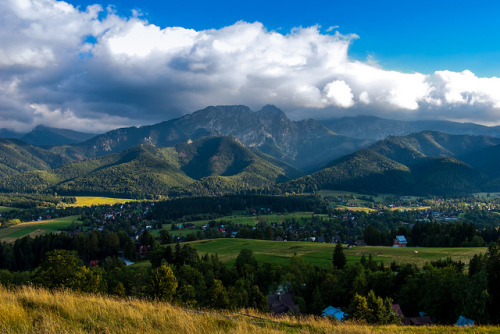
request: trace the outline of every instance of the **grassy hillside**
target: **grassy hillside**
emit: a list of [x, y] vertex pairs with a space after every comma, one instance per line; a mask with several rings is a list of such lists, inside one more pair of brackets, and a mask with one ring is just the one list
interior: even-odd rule
[[258, 313], [252, 310], [243, 310], [234, 312], [191, 310], [165, 303], [137, 300], [119, 299], [105, 296], [82, 294], [66, 291], [51, 291], [30, 287], [9, 290], [0, 286], [0, 332], [5, 333], [157, 333], [317, 333], [465, 333], [496, 333], [500, 328], [492, 326], [484, 326], [465, 329], [459, 327], [447, 326], [418, 327], [389, 325], [383, 326], [372, 326], [349, 322], [342, 324], [326, 319], [310, 316], [297, 318], [285, 316], [274, 317], [269, 314]]
[[[189, 243], [201, 253], [218, 254], [219, 258], [231, 264], [242, 249], [251, 249], [256, 259], [260, 262], [276, 262], [282, 264], [288, 263], [290, 258], [295, 255], [302, 257], [308, 262], [323, 267], [327, 267], [331, 264], [334, 246], [333, 244], [306, 242], [283, 242], [243, 239], [218, 239], [199, 241]], [[413, 263], [419, 266], [429, 262], [450, 257], [456, 261], [460, 260], [467, 263], [473, 255], [486, 252], [486, 248], [424, 248], [420, 247], [414, 248], [403, 248], [363, 246], [343, 249], [349, 264], [357, 263], [363, 255], [367, 256], [372, 255], [375, 261], [387, 264], [393, 261], [397, 263]]]

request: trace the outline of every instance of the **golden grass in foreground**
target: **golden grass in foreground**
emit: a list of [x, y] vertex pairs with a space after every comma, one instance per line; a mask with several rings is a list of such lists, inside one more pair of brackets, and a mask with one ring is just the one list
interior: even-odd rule
[[79, 294], [67, 291], [52, 292], [42, 289], [27, 287], [11, 290], [0, 287], [0, 333], [178, 333], [338, 333], [469, 333], [498, 332], [498, 327], [480, 327], [465, 329], [450, 326], [416, 327], [388, 326], [370, 326], [356, 323], [338, 324], [326, 319], [315, 317], [303, 317], [299, 318], [285, 317], [278, 318], [248, 310], [237, 312], [203, 311], [190, 311], [165, 303], [160, 303], [137, 300], [123, 300], [103, 296]]

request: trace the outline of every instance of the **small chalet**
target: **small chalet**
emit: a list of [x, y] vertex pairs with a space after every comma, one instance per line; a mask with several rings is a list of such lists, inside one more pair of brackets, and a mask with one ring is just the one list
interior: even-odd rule
[[273, 294], [267, 296], [268, 301], [268, 305], [271, 311], [275, 314], [285, 314], [300, 315], [300, 310], [299, 305], [297, 305], [293, 302], [293, 298], [291, 294], [287, 293], [288, 294], [281, 294], [277, 293]]
[[455, 325], [455, 326], [464, 327], [473, 327], [475, 323], [476, 322], [472, 320], [464, 317], [462, 316], [460, 316]]
[[404, 317], [404, 315], [401, 309], [399, 304], [392, 304], [392, 311], [402, 318]]
[[346, 315], [341, 309], [340, 307], [338, 308], [330, 306], [323, 310], [322, 315], [324, 317], [328, 317], [337, 319], [340, 323]]
[[406, 236], [396, 236], [395, 240], [394, 238], [394, 243], [393, 247], [406, 247], [407, 245], [407, 241], [405, 237]]

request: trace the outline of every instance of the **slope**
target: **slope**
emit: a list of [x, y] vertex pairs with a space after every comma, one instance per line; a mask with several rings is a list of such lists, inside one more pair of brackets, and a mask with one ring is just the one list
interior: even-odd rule
[[405, 164], [412, 164], [426, 157], [457, 157], [479, 150], [500, 144], [500, 138], [489, 137], [485, 136], [457, 135], [451, 135], [433, 131], [424, 131], [419, 133], [411, 134], [407, 136], [391, 136], [384, 140], [380, 141], [368, 148], [398, 162]]
[[74, 162], [53, 170], [33, 171], [0, 179], [0, 189], [6, 191], [36, 191], [41, 192], [54, 191], [60, 194], [81, 195], [129, 196], [140, 198], [145, 198], [156, 195], [203, 193], [213, 194], [222, 191], [235, 191], [264, 186], [271, 186], [278, 182], [288, 180], [299, 175], [298, 171], [283, 163], [278, 163], [271, 158], [267, 159], [264, 155], [260, 156], [254, 153], [233, 138], [227, 137], [207, 137], [202, 139], [179, 144], [175, 147], [160, 148], [149, 145], [140, 145], [121, 152], [97, 158]]
[[62, 154], [57, 154], [41, 148], [29, 145], [18, 139], [0, 139], [0, 177], [17, 174], [23, 172], [38, 169], [42, 170], [54, 168], [61, 166], [66, 163], [71, 162], [70, 158]]
[[392, 136], [367, 148], [333, 161], [322, 170], [310, 175], [287, 183], [279, 187], [280, 191], [291, 191], [296, 192], [311, 191], [322, 189], [332, 189], [379, 193], [383, 192], [403, 194], [426, 195], [437, 195], [458, 194], [475, 192], [481, 189], [500, 189], [497, 184], [491, 184], [491, 180], [485, 176], [482, 170], [475, 169], [466, 163], [455, 158], [483, 150], [496, 148], [499, 139], [485, 136], [449, 135], [436, 132], [427, 131], [403, 137]]
[[314, 191], [324, 189], [338, 189], [368, 193], [373, 192], [377, 192], [396, 193], [401, 191], [403, 187], [411, 182], [412, 176], [409, 168], [395, 161], [385, 157], [380, 154], [368, 149], [364, 149], [333, 161], [325, 168], [315, 173], [286, 183], [278, 187], [283, 191], [300, 193]]

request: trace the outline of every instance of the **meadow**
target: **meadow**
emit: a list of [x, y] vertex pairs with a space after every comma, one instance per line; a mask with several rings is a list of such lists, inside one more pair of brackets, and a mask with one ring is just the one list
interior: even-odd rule
[[53, 291], [32, 287], [20, 287], [16, 289], [8, 289], [0, 286], [0, 332], [7, 333], [150, 333], [263, 333], [349, 333], [357, 334], [386, 333], [498, 333], [499, 327], [489, 326], [463, 328], [452, 326], [439, 326], [421, 327], [386, 325], [379, 326], [350, 322], [339, 323], [328, 319], [312, 316], [291, 317], [287, 316], [276, 317], [269, 314], [247, 309], [236, 311], [193, 310], [167, 303], [136, 299], [123, 299], [102, 295], [83, 294], [69, 291]]
[[4, 212], [8, 212], [16, 209], [9, 207], [0, 206], [0, 213]]
[[86, 196], [75, 196], [76, 200], [76, 202], [69, 205], [70, 206], [76, 207], [81, 206], [104, 205], [111, 205], [130, 202], [135, 200], [131, 199], [117, 198], [104, 197]]
[[[281, 214], [274, 214], [250, 216], [237, 215], [237, 214], [230, 216], [226, 216], [219, 218], [213, 219], [214, 222], [230, 221], [236, 224], [254, 226], [260, 222], [263, 222], [267, 224], [276, 223], [280, 224], [288, 218], [289, 219], [293, 218], [299, 220], [303, 218], [307, 219], [312, 218], [313, 212], [293, 212], [295, 213]], [[196, 229], [183, 229], [171, 231], [172, 224], [163, 224], [163, 228], [175, 235], [181, 236], [185, 236], [190, 233], [196, 233]], [[193, 221], [189, 222], [199, 228], [204, 225], [207, 225], [211, 220], [200, 220], [198, 221]], [[154, 236], [159, 236], [159, 229], [152, 232]], [[328, 215], [324, 214], [319, 214], [318, 217], [328, 218]]]
[[[345, 198], [346, 205], [332, 205], [335, 209], [344, 210], [355, 211], [372, 212], [377, 210], [371, 208], [372, 205], [378, 205], [382, 203], [389, 203], [398, 199], [398, 196], [391, 194], [371, 194], [373, 195], [344, 191], [323, 190], [316, 192], [321, 196], [325, 197], [327, 196], [337, 198]], [[416, 210], [423, 210], [430, 209], [430, 206], [423, 206], [389, 207], [390, 206], [384, 208], [392, 211], [399, 210], [403, 211]], [[405, 198], [414, 201], [421, 199], [423, 197], [413, 196], [405, 196]], [[353, 203], [355, 207], [348, 206], [347, 203]], [[365, 200], [367, 199], [371, 199], [371, 201]]]
[[[284, 242], [231, 238], [219, 239], [196, 241], [189, 243], [202, 254], [217, 254], [221, 260], [231, 265], [242, 249], [250, 249], [259, 263], [272, 262], [287, 264], [292, 256], [297, 255], [309, 263], [323, 267], [327, 267], [331, 264], [333, 251], [335, 245], [323, 243], [305, 242]], [[411, 263], [421, 267], [427, 262], [450, 258], [455, 261], [461, 261], [467, 264], [474, 255], [486, 252], [487, 248], [483, 247], [477, 248], [429, 248], [415, 247], [399, 248], [375, 246], [357, 246], [350, 248], [343, 248], [349, 265], [358, 262], [363, 255], [367, 258], [370, 254], [377, 263], [382, 262], [387, 265], [394, 261], [399, 264]]]
[[50, 233], [58, 233], [62, 229], [66, 228], [69, 226], [79, 218], [79, 216], [69, 216], [65, 217], [48, 220], [29, 222], [22, 223], [5, 228], [0, 229], [0, 241], [5, 242], [13, 242], [17, 239], [29, 235], [33, 237], [39, 235]]

